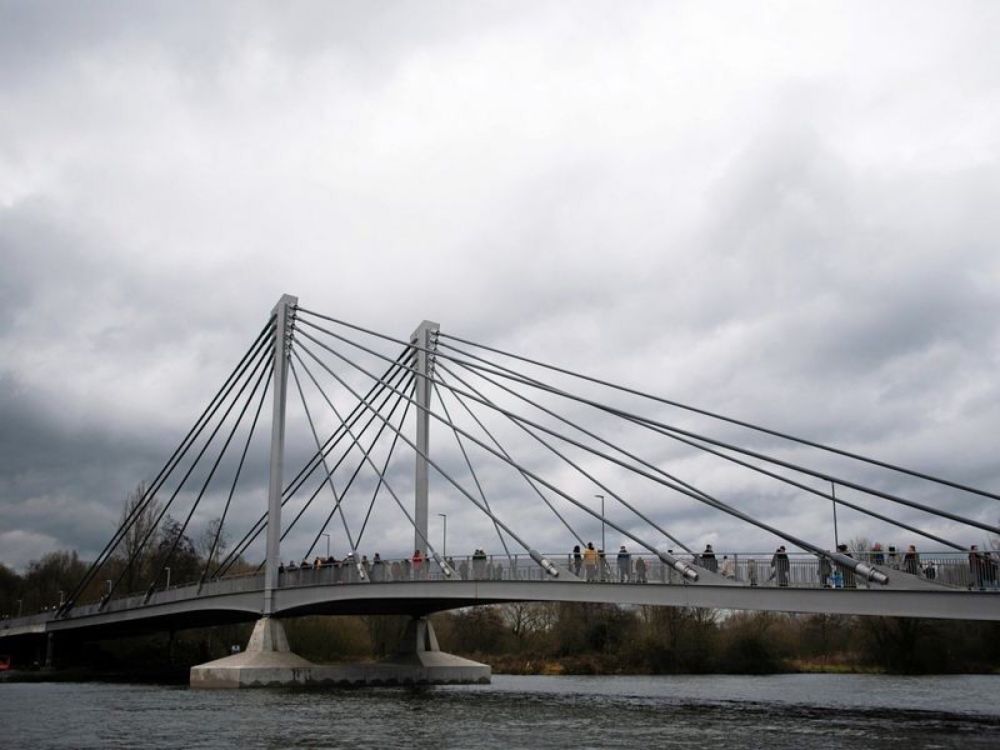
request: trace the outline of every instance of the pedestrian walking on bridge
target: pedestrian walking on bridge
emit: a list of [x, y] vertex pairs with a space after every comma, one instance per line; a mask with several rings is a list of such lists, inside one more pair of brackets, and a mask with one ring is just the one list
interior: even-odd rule
[[617, 554], [617, 563], [620, 583], [629, 582], [631, 579], [631, 557], [623, 544]]

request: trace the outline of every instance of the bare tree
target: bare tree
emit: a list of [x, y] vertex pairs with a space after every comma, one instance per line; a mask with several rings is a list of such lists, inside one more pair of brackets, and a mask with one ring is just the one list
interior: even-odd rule
[[216, 567], [229, 545], [229, 540], [222, 528], [222, 517], [216, 517], [210, 521], [202, 533], [198, 536], [195, 546], [200, 559], [209, 563], [209, 572]]
[[[154, 525], [163, 504], [154, 497], [144, 504], [147, 488], [145, 482], [140, 482], [133, 491], [126, 496], [120, 519], [119, 528], [130, 519], [130, 524], [116, 548], [115, 557], [121, 566], [126, 566], [124, 581], [128, 592], [135, 592], [152, 573], [150, 569], [156, 551]], [[148, 534], [150, 538], [143, 549], [143, 542]], [[134, 558], [133, 564], [127, 564]]]
[[861, 536], [857, 536], [847, 542], [848, 549], [856, 559], [864, 561], [870, 561], [872, 547], [872, 543], [867, 537]]
[[544, 633], [550, 630], [555, 624], [558, 617], [558, 612], [556, 607], [550, 603], [515, 602], [500, 606], [501, 616], [514, 636], [521, 642], [535, 634]]

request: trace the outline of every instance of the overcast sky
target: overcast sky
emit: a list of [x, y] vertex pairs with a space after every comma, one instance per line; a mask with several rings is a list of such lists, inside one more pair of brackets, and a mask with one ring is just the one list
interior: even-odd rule
[[[1000, 5], [993, 3], [485, 3], [33, 3], [0, 1], [0, 562], [19, 568], [52, 550], [74, 548], [90, 558], [110, 536], [128, 490], [154, 475], [286, 291], [305, 306], [404, 338], [426, 317], [450, 333], [1000, 492], [1000, 72]], [[641, 439], [591, 415], [593, 422], [694, 484], [826, 547], [832, 542], [829, 504], [649, 437]], [[681, 498], [651, 491], [600, 462], [591, 465], [690, 546], [767, 551], [781, 540]], [[914, 499], [998, 524], [1000, 503], [821, 458], [632, 398], [617, 402], [661, 419], [821, 465]], [[483, 482], [511, 524], [540, 549], [563, 551], [575, 541], [521, 480], [479, 454]], [[441, 534], [437, 512], [449, 513], [449, 553], [500, 544], [472, 505], [435, 476], [432, 533]], [[986, 533], [882, 502], [856, 500], [964, 544], [985, 542]], [[521, 457], [590, 503], [599, 490], [521, 439]], [[937, 546], [845, 509], [839, 534]], [[263, 511], [266, 469], [250, 469], [233, 522]], [[413, 536], [399, 512], [364, 549], [404, 553]], [[434, 448], [468, 487], [452, 438], [434, 426]], [[291, 447], [308, 445], [302, 414], [292, 408]], [[581, 535], [594, 539], [601, 524], [577, 513]], [[395, 471], [406, 494], [412, 452]], [[301, 554], [298, 533], [286, 557]]]

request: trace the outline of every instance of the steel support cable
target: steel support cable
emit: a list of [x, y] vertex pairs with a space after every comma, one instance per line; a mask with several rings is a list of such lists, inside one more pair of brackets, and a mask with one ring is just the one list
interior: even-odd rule
[[259, 348], [266, 335], [273, 326], [273, 315], [236, 366], [213, 397], [205, 409], [142, 496], [119, 526], [115, 533], [99, 554], [59, 611], [60, 615], [72, 608], [78, 595], [83, 591], [114, 551], [120, 541], [132, 526], [165, 481], [183, 458], [201, 432], [217, 411], [219, 407], [231, 388], [230, 383], [241, 377], [249, 365], [249, 360]]
[[[861, 512], [872, 517], [916, 534], [961, 551], [966, 551], [966, 547], [928, 532], [855, 504], [796, 481], [790, 478], [776, 473], [711, 448], [673, 434], [663, 433], [673, 439], [698, 449], [787, 484], [822, 498]], [[660, 428], [653, 428], [655, 432], [660, 432]]]
[[[633, 467], [605, 454], [554, 431], [540, 424], [524, 418], [500, 407], [482, 396], [471, 393], [467, 391], [463, 391], [441, 381], [437, 380], [431, 376], [427, 376], [429, 381], [443, 384], [454, 394], [460, 393], [499, 412], [520, 423], [527, 424], [544, 431], [550, 434], [596, 455], [615, 462], [632, 471], [636, 471], [635, 467]], [[674, 537], [668, 532], [643, 514], [622, 498], [590, 475], [585, 472], [560, 453], [543, 441], [540, 441], [548, 448], [554, 451], [561, 457], [587, 476], [589, 478], [615, 497], [621, 503], [643, 520], [683, 549], [689, 552], [691, 551], [688, 547]], [[708, 504], [719, 503], [719, 510], [723, 507], [729, 507], [723, 503], [701, 491], [663, 472], [657, 467], [651, 467], [655, 470], [666, 475], [670, 481], [680, 484], [680, 487], [673, 484], [666, 485], [676, 490]], [[306, 325], [321, 330], [329, 335], [353, 346], [376, 356], [382, 356], [373, 350], [338, 334], [326, 330], [306, 321], [301, 321]], [[301, 334], [340, 357], [343, 356], [326, 346], [306, 331], [300, 329]], [[437, 362], [437, 365], [448, 372], [454, 377], [459, 378], [453, 371], [449, 369], [441, 362]], [[448, 358], [456, 363], [462, 365], [471, 370], [468, 363], [452, 358]], [[617, 447], [612, 445], [617, 450], [624, 453], [630, 457], [641, 462], [641, 459], [630, 454]], [[586, 433], [610, 445], [611, 444], [591, 433]], [[596, 516], [606, 523], [607, 519], [602, 516]], [[565, 420], [552, 412], [548, 412], [557, 418]], [[583, 428], [573, 426], [580, 430], [586, 432]], [[538, 405], [529, 400], [529, 402], [538, 407]], [[537, 440], [538, 438], [529, 431]], [[520, 397], [525, 398], [518, 394], [514, 393]], [[373, 377], [370, 373], [368, 377]], [[463, 431], [463, 434], [469, 435]], [[345, 358], [345, 361], [350, 361]]]
[[[552, 504], [536, 485], [531, 478], [518, 468], [520, 474], [539, 497], [564, 525], [570, 533], [581, 545], [585, 547], [585, 542]], [[463, 399], [452, 391], [451, 394], [490, 439], [495, 446], [507, 459], [513, 463], [511, 456], [464, 401]], [[444, 379], [440, 378], [441, 382], [445, 383]]]
[[[932, 475], [812, 441], [674, 401], [546, 363], [438, 331], [436, 335], [436, 346], [443, 347], [500, 368], [504, 366], [440, 341], [441, 336], [450, 339], [585, 380], [617, 390], [653, 400], [785, 439], [929, 481], [1000, 501], [1000, 495]], [[304, 313], [364, 333], [397, 343], [406, 343], [401, 340], [346, 321], [303, 308], [297, 308]], [[432, 351], [415, 345], [416, 349], [432, 353], [436, 356], [456, 361], [454, 357], [438, 350]], [[537, 384], [541, 382], [519, 374], [520, 381], [526, 384]], [[336, 335], [304, 319], [302, 322], [331, 335]], [[569, 397], [565, 392], [549, 387], [544, 387], [551, 392]]]
[[[399, 498], [388, 481], [368, 454], [364, 453], [365, 459], [384, 485], [416, 532], [422, 539], [427, 550], [432, 554], [433, 558], [449, 578], [454, 572], [437, 553], [423, 531], [419, 529], [414, 519]], [[297, 350], [293, 350], [293, 354], [332, 410], [337, 418], [343, 422], [343, 418], [333, 402], [329, 399], [313, 374]], [[330, 374], [357, 399], [361, 400], [369, 410], [373, 410], [372, 406], [362, 399], [357, 392], [353, 389], [320, 360], [305, 345], [298, 347], [312, 357]], [[353, 442], [357, 444], [358, 440], [350, 429], [345, 424], [345, 428]], [[388, 421], [375, 409], [374, 414], [384, 421]], [[396, 435], [402, 435], [401, 431], [397, 431]]]
[[[702, 451], [714, 455], [818, 496], [838, 503], [927, 538], [958, 550], [965, 550], [964, 546], [906, 524], [823, 492], [784, 476], [729, 455], [688, 439], [673, 434], [663, 428], [649, 425], [636, 417], [622, 417], [633, 423], [647, 428]], [[529, 380], [536, 385], [548, 390], [548, 386], [534, 379], [528, 379], [524, 376], [500, 365], [495, 366], [521, 377], [513, 378], [518, 382], [525, 383]], [[456, 348], [442, 344], [455, 351], [461, 352], [481, 361], [489, 361]], [[610, 412], [616, 416], [622, 415]]]
[[[221, 573], [226, 573], [235, 561], [257, 538], [263, 532], [267, 525], [267, 514], [265, 513], [258, 520], [233, 551], [239, 553], [228, 561]], [[324, 476], [291, 523], [289, 529], [294, 526], [302, 515], [311, 505], [322, 489], [326, 481]], [[342, 454], [332, 469], [331, 474], [337, 470], [353, 449], [353, 446], [348, 446], [347, 450]], [[364, 435], [374, 420], [373, 416], [369, 418], [359, 434]], [[360, 409], [354, 422], [359, 421], [366, 411]], [[291, 499], [291, 495], [282, 500], [281, 506], [285, 507]], [[387, 394], [380, 408], [391, 398], [391, 394]], [[347, 434], [341, 430], [337, 442], [339, 445], [340, 439]], [[347, 423], [351, 424], [349, 416]], [[401, 371], [405, 377], [405, 371]]]
[[216, 413], [234, 385], [245, 373], [250, 361], [267, 341], [267, 335], [274, 326], [274, 316], [272, 316], [220, 387], [168, 460], [156, 475], [144, 494], [140, 498], [86, 572], [58, 612], [60, 616], [70, 610], [74, 605], [76, 599], [111, 556], [122, 539], [151, 501], [155, 494], [185, 456], [206, 426]]
[[[602, 438], [562, 418], [558, 415], [470, 368], [466, 368], [488, 382], [509, 392], [594, 438], [609, 445], [635, 461], [665, 477], [669, 482], [657, 478], [647, 472], [559, 433], [505, 410], [491, 403], [491, 407], [506, 414], [519, 423], [525, 422], [579, 448], [610, 461], [624, 468], [682, 493], [716, 509], [767, 531], [790, 543], [847, 565], [861, 574], [884, 583], [888, 580], [884, 575], [854, 560], [835, 553], [831, 553], [757, 519], [678, 479], [656, 466], [633, 454], [609, 443]], [[467, 386], [472, 387], [444, 365], [438, 362], [440, 368], [457, 378]], [[541, 439], [542, 444], [568, 460]], [[659, 529], [660, 528], [633, 509], [639, 516]], [[538, 439], [530, 430], [525, 430]], [[601, 485], [607, 492], [611, 491]]]
[[[329, 486], [335, 501], [333, 512], [339, 511], [349, 545], [352, 552], [357, 551], [342, 506], [343, 494], [338, 494], [333, 481], [333, 474], [330, 470], [326, 460], [326, 456], [322, 456], [323, 467], [326, 472], [325, 483]], [[316, 443], [318, 451], [322, 453], [320, 442], [313, 419], [303, 392], [293, 361], [289, 361], [289, 366], [312, 434]], [[284, 540], [294, 525], [294, 521], [281, 535], [280, 542]], [[298, 520], [302, 516], [301, 512], [294, 520]], [[306, 558], [311, 554], [312, 548], [306, 554]], [[345, 487], [345, 494], [349, 487]], [[378, 434], [375, 439], [377, 442]]]
[[[704, 493], [697, 494], [679, 485], [663, 479], [556, 432], [546, 427], [494, 405], [487, 403], [475, 396], [454, 387], [445, 385], [453, 392], [461, 392], [468, 397], [486, 405], [498, 412], [512, 416], [518, 420], [577, 446], [651, 480], [697, 500], [767, 531], [788, 542], [819, 555], [827, 557], [851, 568], [859, 574], [883, 583], [887, 581], [886, 576], [851, 558], [823, 550], [819, 547], [769, 525]], [[697, 574], [685, 563], [674, 557], [662, 552], [582, 505], [544, 480], [540, 481], [589, 513], [648, 549], [689, 577], [697, 578]], [[302, 335], [373, 378], [376, 377], [348, 358], [324, 344], [303, 329]], [[462, 434], [503, 460], [501, 455], [461, 429]], [[380, 356], [366, 347], [336, 334], [331, 335], [352, 345]], [[437, 419], [443, 421], [438, 415], [428, 412]], [[527, 472], [538, 479], [537, 475]]]
[[[343, 515], [342, 504], [342, 499], [350, 489], [360, 472], [365, 463], [363, 457], [355, 467], [353, 472], [345, 486], [340, 499], [327, 517], [322, 527], [315, 537], [305, 556], [307, 558], [311, 555], [330, 522], [334, 513], [339, 507]], [[351, 544], [351, 550], [357, 558], [358, 550], [360, 546], [364, 527], [367, 523], [368, 515], [366, 514], [365, 520], [362, 526], [362, 530]], [[375, 447], [384, 432], [387, 425], [383, 424], [379, 428], [366, 453], [370, 454]], [[402, 401], [402, 397], [397, 397], [392, 407], [389, 412], [389, 420], [393, 418], [398, 407]], [[411, 385], [414, 379], [411, 378], [403, 387], [405, 391], [411, 389]], [[374, 501], [374, 496], [372, 502], [369, 506], [369, 513]], [[383, 473], [386, 469], [387, 468], [383, 468]]]
[[[364, 463], [364, 458], [359, 462], [341, 493], [337, 493], [332, 481], [333, 474], [354, 448], [350, 446], [332, 470], [325, 466], [326, 476], [317, 489], [281, 535], [282, 542], [321, 490], [323, 485], [328, 482], [335, 499], [334, 507], [326, 522], [304, 557], [308, 558], [333, 515], [339, 510], [352, 552], [357, 552], [357, 547], [348, 527], [342, 506], [342, 499], [350, 489]], [[289, 362], [308, 420], [312, 426], [312, 420], [293, 362]], [[384, 425], [379, 428], [368, 449], [358, 446], [363, 454], [373, 450], [384, 431]], [[363, 436], [375, 418], [371, 416], [359, 434], [359, 438]], [[389, 415], [393, 414], [401, 400], [398, 396]], [[389, 393], [378, 408], [382, 409], [391, 398]], [[412, 375], [403, 388], [408, 388], [413, 379]]]
[[[888, 580], [885, 575], [849, 557], [827, 551], [757, 519], [678, 479], [656, 466], [625, 450], [612, 445], [618, 451], [667, 478], [668, 482], [656, 477], [647, 472], [559, 433], [503, 409], [490, 402], [489, 406], [519, 423], [523, 422], [529, 424], [588, 452], [613, 462], [624, 468], [689, 496], [707, 505], [767, 531], [789, 542], [818, 555], [827, 557], [850, 567], [860, 574], [884, 584]], [[611, 444], [590, 432], [573, 424], [524, 397], [473, 370], [466, 368], [493, 384], [506, 390], [600, 441]], [[575, 465], [529, 430], [525, 430], [544, 445], [568, 462]], [[467, 387], [471, 387], [442, 363], [438, 363], [439, 367], [463, 382]], [[638, 515], [659, 530], [659, 526], [654, 524], [633, 508], [629, 508]], [[582, 473], [607, 491], [609, 490], [580, 468]], [[446, 385], [456, 394], [459, 389]], [[619, 501], [629, 507], [621, 498], [616, 496]]]
[[[519, 421], [507, 415], [510, 420], [538, 442], [633, 513], [639, 518], [689, 554], [695, 554], [690, 548], [628, 502], [617, 493], [567, 456], [539, 436]], [[497, 406], [473, 386], [442, 363], [438, 363], [440, 368], [456, 379], [493, 408]], [[628, 452], [593, 434], [574, 425], [570, 422], [544, 408], [539, 407], [551, 415], [591, 436], [633, 458]], [[677, 478], [662, 472], [673, 481], [686, 486], [694, 492], [701, 492]], [[489, 382], [491, 380], [480, 375]], [[459, 397], [453, 389], [452, 393]], [[602, 522], [606, 519], [602, 514]], [[539, 406], [528, 400], [532, 405]], [[445, 387], [454, 388], [450, 385]]]
[[383, 463], [382, 472], [374, 490], [363, 523], [359, 532], [358, 543], [360, 545], [380, 490], [383, 485], [382, 477], [387, 471], [395, 450], [398, 441], [399, 433], [405, 424], [411, 404], [408, 400], [400, 419], [399, 428], [394, 435], [387, 455]]
[[[263, 367], [261, 374], [267, 370], [268, 363], [272, 357], [272, 351], [265, 351], [253, 366], [249, 376], [245, 381], [192, 462], [164, 506], [160, 511], [127, 562], [125, 567], [114, 582], [105, 599], [110, 598], [111, 592], [115, 589], [127, 570], [133, 565], [137, 557], [157, 530], [160, 522], [163, 518], [211, 444], [220, 430], [223, 426], [248, 385], [252, 382], [259, 368]], [[247, 405], [252, 401], [252, 396], [248, 398]]]
[[[594, 406], [599, 409], [623, 417], [635, 417], [644, 422], [655, 424], [674, 431], [773, 463], [866, 493], [908, 506], [961, 523], [974, 526], [995, 534], [1000, 534], [1000, 527], [996, 527], [941, 510], [937, 510], [892, 494], [887, 493], [833, 476], [811, 470], [761, 454], [734, 446], [708, 437], [673, 427], [577, 396], [544, 384], [534, 379], [519, 375], [516, 379], [524, 384], [543, 389], [551, 393]], [[308, 314], [357, 330], [392, 341], [400, 342], [400, 340], [327, 316], [307, 310], [302, 310]], [[301, 320], [303, 324], [363, 349], [367, 348], [307, 320]], [[439, 351], [413, 345], [417, 349], [431, 353], [438, 357], [461, 363], [463, 361]], [[467, 366], [485, 370], [509, 379], [509, 375], [494, 369], [486, 368], [464, 361]], [[957, 488], [990, 497], [1000, 498], [984, 491], [955, 484]], [[954, 485], [948, 481], [917, 473], [916, 475], [945, 484]], [[455, 347], [442, 343], [441, 346], [458, 351]], [[515, 358], [533, 362], [517, 355], [509, 355]], [[886, 464], [887, 468], [903, 469]], [[621, 389], [622, 387], [607, 383], [608, 385]], [[470, 356], [485, 361], [482, 357]], [[817, 443], [815, 447], [825, 447]], [[868, 460], [859, 456], [859, 460]]]
[[765, 461], [810, 476], [859, 491], [865, 494], [880, 498], [963, 524], [980, 528], [994, 534], [1000, 534], [1000, 528], [947, 511], [935, 508], [886, 492], [787, 461], [733, 445], [726, 442], [660, 423], [654, 420], [636, 415], [627, 415], [616, 410], [609, 410], [610, 413], [616, 413], [620, 416], [634, 418], [635, 423], [643, 423], [656, 433], [670, 437], [672, 433], [682, 435]]
[[[363, 436], [364, 432], [359, 433], [359, 440], [357, 444], [363, 456], [356, 466], [346, 485], [343, 493], [341, 493], [341, 499], [352, 486], [360, 471], [366, 462], [366, 458], [374, 448], [384, 431], [386, 425], [383, 422], [367, 451], [360, 446], [360, 438]], [[328, 516], [322, 528], [315, 538], [306, 555], [306, 559], [310, 555], [315, 547], [338, 506], [335, 506]], [[360, 533], [357, 540], [351, 544], [351, 550], [355, 555], [357, 561], [357, 553], [364, 527], [367, 523], [367, 514], [362, 529], [362, 533]], [[389, 419], [391, 419], [402, 400], [402, 397], [397, 396], [395, 403], [389, 413]], [[416, 379], [411, 376], [402, 387], [406, 391], [412, 391], [412, 386]], [[329, 405], [329, 401], [324, 391], [317, 386], [317, 388]], [[382, 483], [382, 474], [378, 474], [379, 481], [376, 487], [376, 495], [378, 488]], [[380, 414], [381, 409], [385, 407], [386, 399], [378, 408]], [[388, 465], [388, 457], [382, 471], [385, 472]], [[374, 495], [372, 501], [369, 507], [369, 514], [374, 501]], [[365, 430], [374, 418], [373, 416], [366, 425]], [[316, 382], [311, 373], [308, 373], [315, 384]], [[395, 439], [392, 446], [395, 447]]]
[[[345, 437], [346, 433], [339, 426], [330, 436], [323, 451], [316, 452], [311, 460], [313, 465], [309, 472], [304, 474], [293, 489], [286, 490], [288, 497], [294, 495], [301, 487], [323, 463], [325, 458], [329, 456]], [[380, 398], [385, 391], [386, 383], [400, 383], [408, 377], [413, 377], [406, 369], [402, 369], [398, 358], [396, 363], [383, 374], [383, 378], [370, 389], [368, 396], [372, 398]], [[365, 410], [355, 406], [347, 416], [347, 423], [352, 426], [362, 419]], [[402, 364], [408, 365], [411, 359], [404, 356]], [[386, 394], [385, 403], [391, 398], [391, 394]], [[266, 521], [266, 513], [261, 518]], [[321, 486], [325, 480], [321, 480]], [[367, 429], [367, 425], [362, 429]]]
[[218, 524], [210, 550], [207, 556], [206, 563], [199, 582], [199, 589], [205, 580], [221, 536], [223, 527], [242, 471], [249, 448], [251, 444], [268, 391], [273, 374], [273, 364], [269, 371], [268, 380], [264, 387], [242, 451], [220, 520]]
[[[653, 553], [688, 577], [697, 579], [697, 574], [689, 565], [670, 555], [659, 551], [652, 545], [612, 522], [606, 524], [618, 531]], [[526, 474], [594, 517], [599, 519], [603, 518], [530, 470], [520, 467]], [[516, 541], [528, 550], [532, 558], [548, 572], [554, 576], [557, 572], [551, 563], [534, 550], [528, 548], [520, 538], [510, 530], [508, 526], [497, 519], [502, 528]], [[472, 502], [485, 512], [478, 502], [436, 465], [430, 458], [425, 455], [405, 436], [400, 435], [409, 445]], [[302, 330], [302, 334], [324, 349], [373, 378], [375, 376], [340, 353], [316, 339]], [[488, 452], [514, 467], [519, 468], [515, 463], [456, 425], [459, 432]], [[350, 388], [304, 345], [302, 349], [308, 353], [347, 388]], [[428, 409], [429, 414], [439, 421], [444, 422], [443, 418]], [[449, 388], [453, 392], [458, 392], [453, 388]], [[426, 376], [432, 381], [432, 376]]]
[[[482, 500], [490, 512], [493, 512], [488, 500], [462, 441], [458, 433], [454, 428], [454, 423], [439, 390], [437, 383], [432, 383], [433, 388], [447, 421], [452, 424], [452, 432]], [[509, 562], [513, 563], [510, 551], [501, 531], [499, 527], [494, 520], [494, 527]]]
[[[273, 363], [265, 365], [258, 375], [255, 383], [233, 424], [198, 493], [186, 517], [158, 571], [153, 578], [147, 593], [147, 599], [151, 594], [157, 582], [171, 560], [191, 520], [240, 426], [251, 405], [254, 401], [257, 393], [266, 376], [269, 382], [273, 368]], [[243, 389], [233, 402], [239, 399]]]
[[[309, 477], [313, 474], [320, 464], [320, 452], [316, 452], [296, 476], [288, 483], [283, 491], [282, 495], [293, 495]], [[404, 350], [386, 370], [379, 382], [373, 385], [368, 394], [370, 398], [377, 390], [380, 394], [384, 389], [383, 382], [392, 380], [398, 375], [407, 373], [403, 370], [397, 369], [401, 363], [408, 364], [413, 355], [412, 351]], [[327, 440], [322, 453], [325, 456], [332, 452], [343, 436], [343, 431], [335, 430]], [[353, 425], [359, 418], [363, 410], [356, 407], [348, 417], [349, 423]]]
[[[246, 534], [227, 556], [216, 570], [214, 577], [224, 575], [265, 529], [267, 524], [267, 514], [265, 511]], [[326, 453], [328, 456], [346, 435], [342, 427], [338, 427], [331, 437], [332, 443]], [[352, 426], [360, 420], [366, 411], [356, 406], [347, 417], [347, 423]], [[312, 472], [310, 472], [296, 487], [286, 494], [281, 503], [283, 509]], [[304, 508], [309, 506], [322, 489], [325, 479], [323, 479], [307, 501]], [[374, 387], [369, 391], [369, 398], [374, 392], [378, 398], [386, 388], [383, 381], [380, 386]], [[400, 369], [391, 375], [389, 382], [393, 382], [399, 375], [405, 378], [408, 374], [406, 370]], [[334, 472], [346, 457], [346, 451], [334, 467]], [[362, 435], [374, 419], [370, 417], [368, 422], [362, 429]], [[387, 393], [384, 403], [388, 401], [391, 395]], [[318, 461], [315, 466], [319, 467]]]
[[254, 366], [251, 375], [242, 386], [209, 436], [166, 503], [163, 507], [129, 559], [125, 567], [113, 583], [104, 601], [106, 601], [125, 575], [126, 571], [133, 565], [138, 555], [145, 547], [152, 535], [157, 529], [160, 522], [210, 445], [232, 411], [246, 387], [259, 367], [264, 366], [271, 357], [271, 352], [265, 351], [263, 355]]
[[[514, 377], [501, 371], [445, 355], [441, 356], [468, 369], [481, 370], [575, 401], [586, 404], [605, 412], [647, 427], [655, 432], [670, 437], [675, 433], [699, 440], [830, 482], [854, 489], [864, 493], [923, 511], [927, 513], [985, 530], [1000, 535], [1000, 527], [996, 527], [943, 510], [934, 508], [902, 497], [822, 472], [818, 471], [706, 436], [676, 427], [567, 392], [537, 380], [518, 375]], [[306, 325], [315, 326], [307, 321], [303, 321]], [[349, 343], [354, 343], [347, 339], [341, 338]]]
[[[654, 395], [632, 388], [563, 368], [445, 333], [438, 335], [469, 345], [590, 382], [732, 424], [814, 448], [946, 486], [1000, 501], [1000, 495], [947, 479], [842, 449], [720, 414], [704, 409]], [[456, 351], [462, 351], [442, 341], [440, 345]], [[466, 356], [470, 356], [485, 362], [490, 361], [463, 351]]]

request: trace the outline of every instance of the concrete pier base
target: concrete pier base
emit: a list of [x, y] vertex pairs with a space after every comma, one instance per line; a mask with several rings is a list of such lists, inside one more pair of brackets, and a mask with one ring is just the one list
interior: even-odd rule
[[191, 668], [190, 682], [191, 688], [216, 689], [286, 686], [382, 686], [489, 683], [491, 678], [490, 666], [439, 651], [431, 623], [424, 618], [412, 619], [404, 639], [404, 650], [387, 661], [336, 665], [316, 665], [291, 652], [281, 622], [264, 617], [257, 622], [245, 652]]

